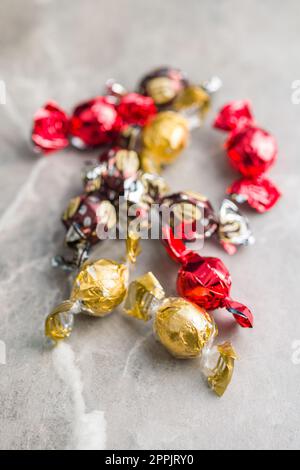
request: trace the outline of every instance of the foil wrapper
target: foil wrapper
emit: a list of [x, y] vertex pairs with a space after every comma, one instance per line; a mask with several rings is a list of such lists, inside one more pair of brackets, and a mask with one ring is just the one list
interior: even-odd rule
[[254, 244], [255, 240], [250, 229], [248, 219], [242, 215], [237, 206], [232, 201], [225, 199], [221, 206], [219, 216], [218, 237], [221, 244], [227, 253], [231, 255], [235, 254], [239, 246], [246, 246]]
[[178, 113], [171, 111], [158, 113], [144, 128], [142, 134], [142, 146], [143, 144], [141, 155], [142, 160], [148, 159], [152, 159], [158, 168], [171, 163], [175, 160], [188, 144], [189, 134], [189, 129], [187, 120]]
[[65, 245], [72, 250], [72, 256], [69, 260], [67, 257], [59, 255], [53, 258], [52, 263], [53, 267], [58, 267], [66, 271], [71, 271], [78, 268], [87, 260], [90, 249], [102, 240], [101, 236], [104, 232], [106, 234], [116, 226], [117, 221], [115, 208], [111, 203], [95, 192], [96, 193], [86, 194], [72, 198], [62, 216], [62, 221], [67, 230], [65, 237]]
[[121, 304], [125, 297], [128, 285], [128, 268], [123, 264], [119, 264], [113, 261], [104, 259], [87, 262], [81, 268], [74, 281], [70, 299], [57, 306], [47, 317], [45, 321], [45, 335], [55, 343], [69, 337], [73, 329], [74, 321], [74, 315], [81, 313], [96, 317], [104, 317], [111, 313], [117, 306]]
[[[168, 222], [175, 238], [179, 238], [185, 242], [192, 242], [198, 240], [203, 240], [212, 237], [217, 230], [218, 226], [218, 222], [217, 217], [209, 200], [201, 194], [189, 191], [184, 191], [164, 196], [161, 200], [161, 208], [163, 213], [164, 208], [171, 210], [171, 215], [170, 219], [165, 221], [165, 225]], [[170, 238], [166, 236], [165, 242], [166, 244], [170, 243]]]
[[181, 70], [169, 67], [161, 67], [150, 72], [143, 77], [138, 88], [139, 92], [152, 98], [157, 106], [162, 107], [170, 106], [174, 101], [178, 95], [188, 84], [187, 78]]
[[148, 321], [153, 318], [154, 334], [167, 351], [175, 357], [181, 359], [187, 359], [200, 358], [200, 370], [206, 375], [208, 383], [218, 396], [222, 396], [231, 381], [235, 355], [233, 348], [229, 342], [227, 348], [221, 345], [219, 347], [219, 356], [209, 364], [208, 357], [214, 345], [214, 341], [218, 333], [217, 328], [214, 321], [207, 311], [180, 297], [172, 298], [165, 298], [164, 291], [159, 282], [152, 273], [147, 273], [134, 281], [130, 284], [124, 306], [125, 312], [129, 315], [141, 320]]
[[211, 97], [207, 91], [205, 91], [203, 87], [194, 85], [189, 85], [181, 91], [175, 100], [173, 105], [173, 109], [177, 111], [182, 113], [187, 119], [189, 123], [189, 127], [191, 130], [198, 127], [202, 125], [205, 118], [210, 109], [211, 105]]
[[229, 312], [233, 314], [234, 318], [241, 327], [248, 328], [252, 328], [254, 320], [251, 311], [244, 305], [231, 299], [230, 295], [232, 283], [231, 275], [225, 265], [220, 259], [211, 257], [203, 257], [191, 251], [185, 254], [182, 265], [178, 273], [177, 282], [177, 290], [180, 296], [201, 307], [207, 310], [215, 310], [221, 308], [226, 308]]
[[214, 125], [215, 128], [223, 131], [230, 132], [239, 128], [249, 127], [247, 126], [254, 124], [254, 119], [252, 111], [250, 102], [246, 100], [241, 100], [239, 101], [234, 101], [227, 104], [220, 110], [215, 120]]
[[274, 207], [281, 197], [281, 192], [270, 180], [264, 177], [259, 177], [257, 178], [243, 178], [233, 183], [227, 190], [227, 192], [234, 201], [238, 203], [246, 203], [255, 210], [260, 213], [264, 213], [270, 210]]
[[157, 114], [157, 109], [155, 105], [154, 100], [150, 97], [146, 96], [136, 93], [128, 93], [121, 98], [117, 108], [118, 113], [122, 121], [123, 127], [134, 125], [143, 127], [151, 118]]
[[71, 141], [74, 146], [80, 149], [91, 148], [107, 144], [110, 144], [115, 141], [122, 127], [122, 121], [118, 114], [115, 103], [108, 97], [100, 96], [78, 105], [73, 112], [70, 121], [70, 127]]
[[32, 141], [37, 152], [40, 152], [46, 155], [53, 152], [63, 149], [69, 145], [69, 119], [66, 113], [53, 101], [49, 101], [45, 106], [41, 108], [35, 113], [33, 121], [32, 137]]
[[225, 146], [229, 160], [232, 166], [245, 177], [256, 177], [268, 171], [273, 166], [277, 159], [278, 151], [277, 144], [273, 136], [262, 128], [252, 125], [232, 132], [226, 141]]
[[109, 150], [102, 153], [98, 159], [101, 170], [101, 186], [100, 190], [103, 195], [113, 203], [117, 205], [120, 196], [124, 196], [125, 186], [127, 186], [137, 179], [140, 164], [138, 154], [133, 150], [129, 150], [118, 147], [114, 147]]
[[268, 132], [255, 124], [249, 102], [245, 101], [238, 101], [229, 103], [223, 107], [217, 116], [214, 125], [217, 128], [230, 132], [229, 137], [225, 143], [225, 147], [230, 162], [233, 167], [245, 177], [258, 177], [270, 169], [276, 161], [278, 153], [277, 143], [274, 137]]

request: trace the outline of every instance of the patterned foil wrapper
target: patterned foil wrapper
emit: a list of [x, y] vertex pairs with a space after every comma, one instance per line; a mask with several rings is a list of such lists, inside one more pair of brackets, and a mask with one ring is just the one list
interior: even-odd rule
[[138, 88], [140, 93], [151, 97], [158, 107], [163, 107], [170, 106], [179, 94], [188, 84], [188, 80], [182, 71], [178, 69], [169, 67], [162, 67], [154, 70], [145, 75], [141, 81]]
[[118, 200], [120, 196], [124, 196], [125, 188], [129, 184], [137, 179], [139, 167], [140, 164], [138, 154], [133, 150], [129, 150], [118, 147], [115, 147], [101, 154], [99, 158], [99, 164], [101, 167], [101, 192], [108, 200], [117, 205], [119, 201]]
[[232, 201], [225, 199], [222, 204], [220, 209], [219, 216], [218, 238], [221, 244], [227, 253], [231, 255], [235, 254], [238, 246], [245, 246], [254, 244], [255, 240], [250, 229], [248, 219], [242, 215], [237, 206]]
[[107, 233], [115, 227], [117, 222], [116, 211], [113, 205], [96, 192], [91, 194], [85, 194], [71, 199], [62, 217], [62, 221], [67, 230], [65, 237], [65, 245], [72, 250], [72, 256], [69, 260], [67, 257], [58, 255], [52, 259], [52, 266], [61, 268], [66, 271], [72, 271], [80, 267], [88, 258], [91, 247], [101, 241], [101, 235], [103, 232]]
[[161, 214], [162, 220], [163, 242], [167, 251], [173, 259], [177, 259], [176, 250], [183, 251], [191, 249], [198, 251], [203, 248], [204, 240], [212, 237], [216, 232], [218, 228], [218, 220], [210, 202], [206, 197], [200, 194], [192, 192], [178, 192], [164, 197], [161, 201]]

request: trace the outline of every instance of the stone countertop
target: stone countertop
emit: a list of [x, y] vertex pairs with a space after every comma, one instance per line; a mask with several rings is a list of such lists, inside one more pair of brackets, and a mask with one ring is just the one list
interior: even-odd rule
[[[292, 82], [299, 78], [300, 5], [298, 1], [211, 0], [153, 0], [149, 2], [137, 0], [34, 0], [0, 0], [0, 79], [6, 83], [6, 105], [0, 105], [0, 189], [0, 302], [1, 308], [0, 339], [6, 346], [6, 365], [0, 365], [0, 449], [19, 449], [111, 448], [118, 449], [285, 449], [300, 448], [300, 383], [299, 346], [300, 342], [299, 297], [300, 166], [299, 151], [300, 106], [291, 104]], [[231, 99], [248, 98], [252, 101], [257, 121], [275, 134], [279, 142], [280, 156], [271, 176], [283, 191], [284, 198], [273, 211], [263, 216], [248, 212], [258, 243], [231, 258], [215, 245], [207, 243], [204, 252], [221, 257], [232, 272], [234, 297], [250, 305], [256, 317], [255, 330], [245, 331], [235, 326], [230, 315], [221, 310], [215, 316], [225, 336], [233, 340], [240, 357], [232, 384], [224, 398], [218, 399], [208, 390], [201, 377], [197, 361], [177, 361], [171, 358], [154, 339], [148, 326], [123, 317], [117, 311], [106, 319], [79, 318], [70, 341], [52, 351], [43, 345], [43, 319], [53, 306], [68, 295], [67, 275], [50, 268], [50, 258], [61, 250], [64, 231], [59, 221], [60, 214], [70, 197], [80, 192], [80, 166], [93, 153], [77, 154], [73, 151], [64, 151], [50, 158], [41, 158], [34, 155], [28, 143], [33, 112], [50, 97], [69, 110], [78, 101], [100, 93], [107, 78], [114, 77], [132, 89], [142, 74], [155, 66], [165, 63], [181, 67], [196, 81], [218, 74], [224, 82], [205, 127], [194, 132], [191, 144], [181, 157], [164, 175], [173, 189], [191, 189], [207, 194], [215, 205], [220, 204], [225, 189], [236, 175], [227, 165], [221, 147], [225, 137], [211, 128], [212, 116], [222, 104]], [[137, 273], [153, 269], [170, 295], [175, 293], [176, 266], [167, 258], [158, 242], [145, 243]], [[107, 243], [104, 253], [116, 259], [124, 249], [120, 243]]]

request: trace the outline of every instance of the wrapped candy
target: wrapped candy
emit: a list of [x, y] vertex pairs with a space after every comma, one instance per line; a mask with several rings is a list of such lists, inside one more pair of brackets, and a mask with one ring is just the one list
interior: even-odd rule
[[74, 110], [70, 120], [70, 131], [72, 138], [72, 145], [81, 149], [100, 146], [106, 144], [112, 143], [116, 138], [122, 126], [122, 121], [119, 116], [116, 107], [114, 103], [110, 101], [109, 97], [100, 96], [86, 102], [79, 104]]
[[117, 108], [118, 113], [123, 122], [123, 126], [132, 125], [137, 125], [143, 127], [153, 116], [157, 114], [157, 109], [152, 98], [136, 93], [128, 93], [121, 98]]
[[[126, 181], [130, 180], [130, 182], [136, 179], [138, 175], [138, 171], [140, 164], [138, 154], [132, 150], [123, 149], [119, 147], [113, 147], [108, 150], [104, 151], [99, 157], [97, 161], [91, 162], [87, 162], [82, 171], [82, 179], [84, 188], [87, 193], [97, 192], [113, 202], [117, 202], [118, 198], [124, 194]], [[126, 185], [130, 184], [128, 181]]]
[[53, 260], [53, 265], [58, 266], [66, 270], [71, 270], [81, 265], [87, 259], [88, 253], [91, 247], [100, 241], [98, 234], [100, 229], [107, 231], [111, 230], [116, 224], [116, 213], [115, 209], [109, 201], [98, 195], [94, 194], [90, 195], [88, 194], [72, 198], [61, 219], [67, 230], [65, 238], [65, 242], [68, 247], [74, 250], [74, 254], [73, 259], [69, 260], [57, 255]]
[[172, 103], [181, 91], [187, 86], [188, 82], [185, 76], [181, 70], [169, 67], [161, 67], [152, 71], [143, 77], [138, 88], [140, 93], [151, 97], [157, 106], [164, 107], [172, 104]]
[[255, 126], [250, 126], [232, 132], [225, 145], [226, 150], [232, 166], [244, 176], [249, 177], [256, 177], [268, 171], [274, 164], [277, 158], [278, 151], [276, 142], [273, 136], [264, 130]]
[[219, 216], [218, 237], [222, 246], [228, 254], [232, 255], [236, 253], [238, 246], [245, 246], [254, 244], [255, 240], [250, 229], [248, 219], [240, 213], [239, 209], [233, 202], [226, 198], [222, 203], [220, 210]]
[[159, 203], [160, 199], [169, 191], [169, 187], [163, 178], [155, 174], [139, 172], [137, 179], [126, 182], [125, 186], [123, 206], [119, 206], [119, 212], [120, 232], [126, 233], [128, 230], [134, 232], [144, 239], [144, 234], [147, 239], [152, 220], [151, 215], [153, 214], [152, 210], [154, 210]]
[[219, 396], [223, 395], [231, 381], [236, 354], [230, 343], [217, 346], [213, 344], [218, 332], [214, 321], [205, 309], [196, 306], [182, 298], [165, 298], [164, 290], [153, 274], [149, 272], [135, 280], [129, 285], [128, 292], [124, 305], [125, 312], [130, 316], [146, 321], [153, 319], [153, 326], [155, 335], [162, 345], [176, 358], [185, 359], [200, 358], [200, 368], [205, 375], [212, 390]]
[[203, 120], [211, 105], [211, 95], [220, 89], [222, 82], [217, 76], [198, 85], [196, 84], [191, 84], [180, 70], [169, 67], [162, 67], [147, 74], [142, 80], [139, 86], [139, 91], [144, 94], [150, 96], [154, 99], [156, 105], [162, 110], [171, 109], [182, 113], [188, 120], [190, 128], [197, 127], [202, 124]]
[[164, 233], [168, 240], [167, 251], [172, 257], [181, 263], [181, 267], [178, 273], [177, 282], [177, 290], [180, 295], [195, 304], [208, 310], [214, 310], [220, 308], [225, 308], [233, 315], [235, 319], [242, 327], [249, 328], [253, 328], [253, 316], [250, 310], [242, 304], [233, 300], [230, 296], [232, 281], [229, 271], [220, 259], [211, 257], [202, 257], [197, 253], [187, 249], [183, 241], [179, 239], [175, 239], [171, 230], [166, 227]]
[[34, 120], [32, 132], [32, 140], [36, 150], [44, 153], [45, 155], [55, 151], [63, 149], [69, 145], [69, 120], [67, 115], [54, 101], [49, 101], [46, 105], [37, 111], [34, 117]]
[[222, 108], [215, 121], [214, 125], [216, 128], [231, 132], [225, 144], [228, 156], [232, 166], [244, 176], [249, 177], [256, 177], [264, 173], [272, 167], [277, 158], [278, 151], [276, 142], [273, 136], [261, 128], [255, 125], [249, 102], [231, 102]]
[[49, 102], [35, 113], [32, 134], [32, 140], [37, 150], [45, 154], [59, 150], [68, 146], [70, 142], [77, 148], [83, 149], [96, 147], [114, 143], [118, 140], [121, 132], [125, 133], [127, 128], [131, 126], [135, 126], [142, 127], [157, 113], [157, 109], [152, 98], [141, 95], [137, 93], [125, 93], [125, 90], [118, 84], [119, 94], [118, 96], [115, 83], [106, 96], [99, 96], [79, 104], [75, 107], [70, 118], [66, 114], [55, 102]]
[[114, 147], [109, 150], [101, 154], [98, 160], [101, 168], [102, 168], [101, 175], [102, 184], [101, 185], [101, 192], [109, 199], [113, 202], [116, 202], [120, 196], [124, 195], [125, 183], [129, 184], [137, 178], [140, 164], [138, 154], [133, 150], [122, 149], [119, 147]]
[[[222, 204], [218, 217], [208, 199], [203, 195], [193, 192], [186, 191], [174, 194], [168, 195], [161, 199], [161, 207], [163, 231], [166, 235], [163, 239], [166, 248], [170, 256], [174, 258], [172, 248], [169, 244], [176, 244], [178, 239], [178, 244], [186, 243], [198, 242], [197, 247], [192, 248], [196, 251], [202, 248], [205, 240], [215, 236], [227, 253], [232, 255], [236, 253], [237, 247], [250, 245], [254, 243], [254, 238], [250, 229], [248, 219], [241, 214], [238, 208], [232, 201], [225, 199]], [[164, 206], [168, 208], [173, 216], [167, 218], [164, 210]], [[169, 230], [172, 234], [172, 237], [169, 236]], [[199, 241], [202, 242], [200, 246]]]
[[246, 100], [242, 101], [235, 101], [231, 102], [223, 107], [220, 111], [215, 119], [214, 127], [221, 130], [229, 132], [233, 131], [239, 128], [243, 128], [254, 124], [254, 119], [252, 113], [250, 102]]
[[166, 111], [158, 114], [144, 127], [142, 135], [142, 146], [141, 157], [142, 161], [152, 160], [158, 169], [163, 165], [169, 164], [173, 162], [187, 145], [189, 136], [189, 129], [187, 120], [178, 113], [171, 111]]
[[70, 300], [64, 302], [54, 309], [47, 317], [45, 323], [45, 333], [48, 338], [55, 342], [69, 337], [73, 329], [74, 319], [74, 315], [81, 313], [92, 316], [99, 317], [103, 317], [108, 315], [123, 301], [127, 291], [128, 275], [128, 268], [123, 264], [119, 264], [113, 261], [104, 259], [87, 262], [83, 265], [75, 279], [70, 297]]
[[243, 178], [233, 183], [227, 190], [227, 192], [233, 200], [239, 203], [243, 203], [247, 202], [250, 206], [258, 212], [263, 213], [270, 210], [277, 202], [280, 198], [281, 194], [277, 187], [268, 179], [262, 176], [255, 178]]
[[[203, 247], [204, 239], [209, 238], [217, 231], [218, 223], [215, 213], [211, 204], [207, 198], [200, 194], [188, 191], [182, 192], [167, 195], [161, 199], [161, 204], [160, 208], [162, 221], [162, 227], [163, 235], [166, 233], [162, 240], [170, 256], [173, 257], [173, 251], [170, 246], [171, 240], [175, 244], [177, 239], [183, 244], [192, 243], [196, 243], [199, 249]], [[172, 239], [168, 235], [169, 230], [172, 234]], [[165, 209], [169, 210], [167, 213]]]

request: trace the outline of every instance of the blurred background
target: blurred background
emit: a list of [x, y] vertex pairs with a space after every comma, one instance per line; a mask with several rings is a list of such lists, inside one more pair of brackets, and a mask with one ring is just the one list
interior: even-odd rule
[[[293, 358], [300, 336], [298, 308], [299, 261], [299, 137], [300, 107], [292, 103], [292, 83], [299, 78], [300, 6], [299, 1], [217, 0], [150, 0], [0, 0], [0, 78], [6, 86], [6, 104], [0, 104], [0, 297], [1, 307], [0, 338], [6, 345], [6, 364], [0, 365], [0, 449], [62, 449], [66, 448], [169, 449], [299, 448], [299, 400], [300, 366]], [[230, 316], [222, 310], [216, 317], [223, 334], [234, 342], [240, 356], [232, 386], [222, 400], [216, 399], [202, 382], [197, 364], [173, 361], [152, 338], [147, 325], [137, 325], [115, 314], [103, 321], [81, 318], [68, 348], [59, 355], [43, 347], [43, 319], [52, 306], [68, 295], [67, 275], [51, 269], [50, 258], [61, 250], [64, 233], [59, 218], [69, 199], [81, 192], [80, 169], [84, 160], [97, 152], [81, 154], [68, 150], [47, 158], [36, 156], [29, 145], [33, 112], [51, 98], [69, 112], [79, 101], [101, 94], [106, 80], [112, 77], [133, 90], [144, 73], [159, 65], [179, 66], [196, 83], [218, 74], [225, 85], [214, 100], [213, 108], [204, 127], [194, 132], [189, 147], [177, 162], [165, 171], [164, 175], [173, 190], [190, 189], [207, 195], [216, 206], [220, 203], [226, 188], [236, 176], [227, 163], [222, 148], [225, 136], [212, 129], [211, 124], [219, 107], [231, 99], [251, 99], [257, 122], [275, 135], [279, 143], [279, 159], [270, 176], [283, 191], [284, 199], [269, 213], [261, 216], [248, 212], [257, 243], [230, 259], [217, 245], [207, 244], [204, 253], [222, 257], [232, 273], [235, 298], [250, 305], [256, 317], [255, 330], [248, 332], [236, 328]], [[161, 246], [152, 242], [145, 246], [137, 272], [155, 271], [169, 294], [174, 294], [177, 268], [165, 255]], [[122, 247], [109, 244], [104, 253], [115, 258], [122, 253]]]

